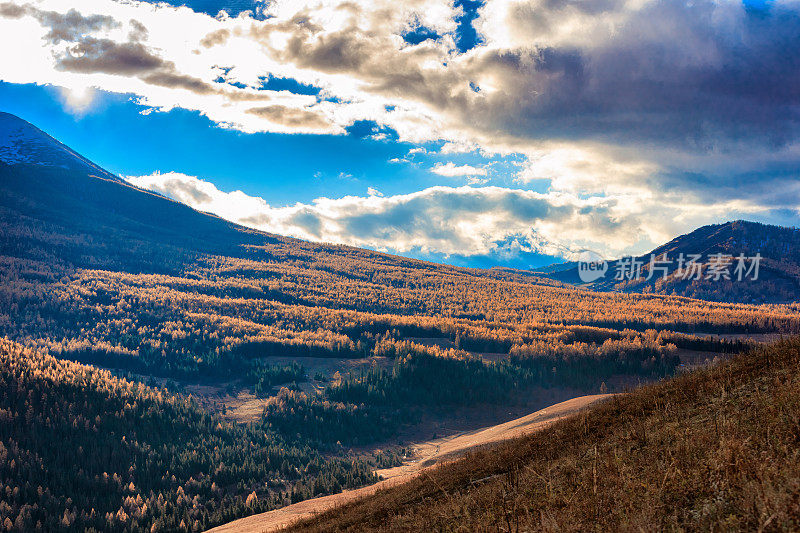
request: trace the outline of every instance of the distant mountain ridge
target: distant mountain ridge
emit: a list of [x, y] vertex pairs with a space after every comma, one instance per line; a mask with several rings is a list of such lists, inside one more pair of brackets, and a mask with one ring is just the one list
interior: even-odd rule
[[[577, 263], [563, 270], [536, 271], [535, 273], [561, 282], [579, 285], [598, 291], [648, 292], [663, 294], [672, 294], [710, 300], [749, 303], [773, 303], [794, 302], [800, 300], [800, 229], [736, 220], [727, 223], [703, 226], [690, 233], [678, 237], [644, 255], [635, 258], [642, 263], [643, 278], [648, 275], [651, 256], [660, 257], [666, 256], [671, 262], [666, 279], [658, 272], [650, 279], [616, 280], [615, 276], [621, 265], [620, 259], [609, 261], [607, 274], [594, 282], [585, 283], [580, 279]], [[735, 279], [727, 280], [706, 279], [710, 256], [716, 254], [737, 257], [742, 253], [747, 258], [760, 254], [761, 258], [757, 281], [747, 278], [741, 282]], [[682, 254], [685, 259], [692, 254], [701, 256], [701, 266], [703, 273], [701, 279], [684, 279], [679, 275], [677, 258]], [[736, 265], [731, 265], [731, 275]]]
[[[45, 243], [47, 254], [78, 267], [111, 269], [138, 272], [177, 273], [198, 254], [212, 253], [251, 259], [268, 259], [274, 256], [267, 249], [291, 250], [290, 255], [302, 255], [304, 259], [318, 253], [331, 258], [366, 259], [376, 265], [459, 273], [479, 277], [496, 277], [531, 280], [530, 273], [504, 273], [456, 267], [342, 245], [311, 242], [248, 228], [209, 213], [202, 212], [154, 192], [138, 188], [87, 159], [30, 123], [10, 113], [0, 112], [0, 225], [37, 227], [39, 233], [46, 227], [59, 237], [24, 239], [25, 245]], [[21, 241], [18, 237], [10, 238], [15, 229], [5, 237], [0, 232], [0, 257], [8, 246], [12, 255], [18, 253]], [[552, 280], [536, 277], [542, 283], [553, 285]]]

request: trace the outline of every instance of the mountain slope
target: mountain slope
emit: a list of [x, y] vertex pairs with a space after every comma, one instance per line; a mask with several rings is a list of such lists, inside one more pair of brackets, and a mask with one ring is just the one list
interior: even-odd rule
[[[300, 248], [315, 253], [348, 256], [356, 254], [384, 264], [465, 272], [469, 271], [349, 247], [315, 244], [256, 231], [201, 212], [157, 194], [137, 188], [92, 163], [26, 121], [7, 113], [0, 113], [0, 205], [4, 216], [0, 221], [11, 222], [12, 215], [22, 215], [30, 225], [44, 225], [45, 233], [54, 233], [65, 238], [42, 240], [48, 247], [57, 244], [52, 254], [77, 266], [106, 266], [128, 271], [180, 269], [180, 261], [171, 261], [161, 253], [154, 257], [152, 247], [164, 247], [172, 253], [193, 257], [198, 253], [217, 253], [246, 257], [269, 257], [269, 253], [258, 253], [263, 247]], [[68, 240], [79, 241], [82, 252], [72, 252]]]
[[795, 338], [736, 357], [733, 361], [692, 373], [609, 400], [575, 418], [560, 422], [531, 436], [478, 452], [459, 462], [443, 466], [404, 485], [395, 487], [296, 525], [291, 531], [658, 531], [662, 530], [797, 531], [800, 526], [800, 454], [796, 444], [800, 434], [800, 339]]
[[101, 168], [34, 126], [14, 115], [0, 111], [0, 161], [8, 165], [34, 165], [48, 167], [61, 168], [88, 173], [104, 179], [122, 183], [123, 180]]
[[[651, 255], [660, 258], [664, 255], [670, 260], [668, 274], [665, 280], [660, 270], [650, 279], [616, 280], [615, 276], [622, 264], [620, 260], [610, 261], [607, 274], [594, 282], [584, 283], [579, 277], [577, 264], [569, 264], [563, 270], [535, 272], [535, 274], [601, 291], [617, 291], [671, 294], [716, 301], [743, 302], [747, 303], [792, 302], [800, 300], [800, 229], [775, 226], [739, 220], [722, 224], [704, 226], [688, 234], [680, 236], [644, 255], [635, 258], [642, 262], [642, 279], [648, 275]], [[758, 279], [753, 280], [751, 275], [739, 282], [733, 274], [736, 264], [735, 259], [731, 267], [731, 280], [707, 279], [711, 254], [723, 254], [735, 258], [742, 254], [748, 258], [760, 254], [762, 258], [760, 263]], [[679, 274], [677, 260], [681, 254], [688, 259], [691, 254], [701, 254], [700, 262], [703, 273], [701, 279], [684, 279]]]
[[[709, 334], [749, 335], [800, 331], [800, 306], [733, 305], [660, 295], [596, 293], [524, 273], [457, 268], [347, 247], [305, 242], [250, 230], [101, 175], [61, 149], [41, 150], [41, 136], [32, 128], [15, 142], [15, 157], [0, 165], [0, 335], [46, 354], [133, 373], [132, 380], [181, 380], [181, 386], [268, 395], [251, 419], [254, 446], [260, 450], [271, 442], [284, 442], [283, 451], [348, 454], [348, 446], [382, 442], [426, 417], [449, 422], [458, 410], [467, 421], [479, 413], [508, 412], [550, 393], [573, 396], [610, 390], [672, 374], [689, 351], [693, 362], [740, 351], [751, 339], [730, 340]], [[224, 480], [237, 496], [202, 504], [201, 518], [172, 516], [169, 529], [186, 530], [250, 512], [241, 505], [242, 491], [257, 490], [258, 502], [280, 505], [365, 482], [369, 474], [350, 460], [335, 480], [314, 460], [306, 470], [280, 467], [281, 479], [260, 460], [254, 473], [238, 466], [252, 454], [234, 446], [231, 460], [212, 455], [233, 469]], [[39, 441], [17, 425], [5, 428], [16, 442], [26, 439], [33, 454], [75, 458], [79, 444], [69, 440], [68, 455], [52, 450], [61, 441], [51, 434]], [[151, 466], [156, 473], [174, 469], [164, 465], [184, 462], [183, 448], [162, 448], [163, 453]], [[78, 385], [67, 391], [69, 402], [55, 395], [16, 412], [37, 415], [37, 407], [76, 402], [82, 392]], [[217, 453], [201, 445], [205, 430], [189, 431], [190, 459]], [[87, 480], [73, 490], [85, 503], [99, 496], [93, 481]], [[310, 358], [335, 361], [313, 377], [302, 368]], [[118, 424], [109, 438], [121, 461], [127, 461]], [[140, 443], [164, 440], [132, 422]], [[7, 485], [23, 485], [27, 479], [10, 470]], [[206, 396], [208, 408], [225, 412], [213, 393]], [[36, 496], [27, 491], [12, 522]], [[49, 524], [55, 508], [69, 503], [60, 495], [46, 516]], [[191, 465], [183, 492], [198, 479]], [[386, 466], [398, 457], [390, 452], [379, 461]], [[203, 480], [211, 476], [209, 462], [202, 463]], [[76, 159], [64, 164], [64, 154]]]
[[[43, 133], [5, 114], [0, 119], [26, 131], [19, 138], [33, 140], [31, 145], [15, 141], [19, 150], [29, 150], [24, 161], [0, 164], [0, 334], [61, 356], [110, 367], [169, 377], [201, 376], [228, 379], [241, 375], [261, 383], [265, 371], [257, 362], [270, 356], [359, 358], [410, 355], [429, 358], [432, 351], [484, 358], [488, 352], [494, 361], [512, 358], [519, 364], [490, 372], [475, 364], [468, 370], [519, 383], [518, 377], [497, 375], [512, 372], [536, 373], [542, 382], [597, 387], [617, 373], [653, 375], [676, 365], [675, 348], [733, 350], [731, 346], [681, 337], [674, 332], [763, 333], [800, 330], [800, 310], [794, 307], [729, 306], [677, 298], [591, 293], [526, 273], [458, 268], [343, 246], [311, 243], [247, 229], [113, 179], [102, 178], [76, 158], [74, 164], [62, 164], [64, 151], [39, 151]], [[390, 380], [381, 385], [395, 397], [418, 396], [405, 384]], [[436, 349], [419, 347], [412, 338], [435, 339]], [[550, 368], [563, 368], [557, 376], [543, 372], [546, 357]], [[584, 372], [590, 364], [596, 373]]]

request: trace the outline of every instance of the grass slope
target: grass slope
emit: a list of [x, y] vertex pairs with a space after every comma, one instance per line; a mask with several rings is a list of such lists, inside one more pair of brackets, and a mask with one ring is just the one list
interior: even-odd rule
[[297, 525], [297, 531], [364, 530], [421, 531], [651, 531], [655, 530], [754, 531], [798, 531], [800, 520], [800, 338], [793, 338], [741, 355], [728, 362], [613, 398], [578, 416], [556, 424], [529, 437], [478, 452], [458, 462], [435, 469], [433, 473]]

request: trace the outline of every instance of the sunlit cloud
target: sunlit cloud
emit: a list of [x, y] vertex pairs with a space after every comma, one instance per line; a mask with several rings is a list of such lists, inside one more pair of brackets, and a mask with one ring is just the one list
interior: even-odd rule
[[542, 193], [502, 187], [433, 187], [403, 195], [384, 196], [377, 190], [370, 188], [366, 197], [318, 198], [312, 202], [283, 206], [270, 206], [263, 198], [250, 196], [240, 191], [224, 192], [208, 181], [177, 173], [157, 174], [126, 178], [134, 185], [160, 193], [198, 209], [256, 229], [315, 241], [339, 243], [401, 253], [415, 251], [447, 255], [490, 255], [503, 253], [507, 246], [513, 246], [515, 250], [571, 258], [587, 247], [611, 257], [627, 253], [639, 253], [668, 239], [680, 224], [706, 224], [724, 212], [742, 212], [753, 207], [733, 202], [713, 208], [685, 202], [672, 204], [661, 201], [635, 202], [635, 197], [626, 195], [584, 197], [563, 193]]
[[[644, 221], [619, 243], [645, 243], [656, 236], [685, 231], [698, 221], [718, 221], [734, 212], [759, 213], [764, 219], [800, 209], [796, 170], [800, 164], [800, 53], [800, 4], [787, 0], [770, 1], [768, 10], [754, 13], [741, 1], [658, 2], [649, 0], [613, 0], [601, 3], [533, 0], [486, 0], [472, 23], [481, 43], [466, 50], [458, 47], [458, 22], [462, 9], [449, 0], [388, 1], [276, 0], [263, 4], [262, 15], [214, 16], [164, 4], [112, 0], [41, 0], [0, 2], [0, 48], [14, 52], [0, 55], [0, 79], [8, 82], [48, 84], [60, 88], [63, 105], [75, 114], [91, 112], [96, 90], [131, 95], [146, 113], [182, 108], [199, 113], [221, 127], [251, 133], [346, 135], [355, 124], [373, 124], [369, 139], [412, 144], [405, 158], [392, 158], [392, 163], [421, 162], [436, 177], [479, 185], [499, 183], [544, 191], [549, 199], [570, 197], [604, 206], [625, 202], [659, 212], [652, 221]], [[306, 218], [320, 227], [271, 220], [268, 225], [311, 238], [383, 246], [381, 239], [349, 235], [339, 216], [320, 217], [323, 207], [345, 205], [342, 199], [305, 205]], [[429, 151], [484, 157], [517, 154], [526, 160], [518, 172], [502, 177], [479, 162], [461, 166], [451, 162], [433, 166], [423, 160]], [[584, 233], [551, 214], [545, 219], [512, 224], [516, 231], [561, 239], [566, 232]], [[504, 239], [503, 224], [481, 227], [487, 243]], [[407, 38], [408, 33], [423, 26], [431, 37], [418, 42]], [[371, 194], [352, 209], [394, 199]], [[632, 220], [629, 212], [615, 206], [612, 221]], [[238, 210], [226, 206], [213, 206], [235, 217]], [[691, 214], [687, 205], [704, 210], [702, 215]]]
[[462, 165], [456, 165], [452, 162], [448, 162], [444, 164], [438, 164], [431, 168], [431, 172], [442, 176], [449, 177], [476, 176], [483, 176], [487, 175], [487, 170], [484, 168], [477, 167], [466, 164]]

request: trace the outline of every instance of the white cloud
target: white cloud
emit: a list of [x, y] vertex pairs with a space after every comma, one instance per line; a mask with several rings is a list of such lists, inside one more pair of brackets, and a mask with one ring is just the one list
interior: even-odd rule
[[429, 170], [436, 174], [447, 177], [478, 176], [483, 176], [487, 175], [487, 169], [473, 166], [467, 164], [458, 166], [452, 162], [448, 162], [445, 164], [437, 164]]
[[499, 187], [433, 187], [405, 195], [384, 196], [372, 188], [367, 197], [348, 196], [336, 199], [318, 198], [309, 204], [299, 203], [288, 206], [271, 206], [264, 199], [247, 195], [239, 191], [229, 192], [219, 191], [212, 183], [190, 176], [174, 173], [127, 178], [132, 184], [158, 192], [203, 211], [211, 212], [238, 223], [266, 231], [317, 241], [340, 243], [401, 253], [413, 251], [451, 255], [475, 255], [502, 254], [511, 246], [513, 250], [545, 253], [570, 258], [583, 249], [592, 249], [611, 257], [627, 253], [640, 253], [674, 236], [680, 226], [708, 223], [725, 211], [753, 208], [732, 203], [714, 210], [697, 203], [664, 204], [660, 201], [641, 202], [634, 196], [595, 196], [586, 198], [566, 193], [542, 193]]
[[[186, 8], [128, 0], [39, 0], [0, 2], [0, 50], [0, 78], [6, 82], [48, 84], [63, 88], [62, 100], [75, 114], [90, 111], [96, 90], [130, 94], [148, 111], [182, 108], [199, 112], [221, 126], [247, 132], [342, 134], [358, 119], [395, 130], [399, 141], [412, 143], [443, 142], [440, 153], [524, 154], [529, 162], [516, 179], [548, 191], [548, 198], [580, 198], [575, 205], [610, 205], [607, 221], [631, 221], [632, 205], [658, 213], [660, 221], [639, 220], [638, 241], [687, 230], [697, 221], [729, 216], [730, 208], [746, 213], [797, 210], [800, 204], [796, 170], [800, 164], [800, 122], [797, 117], [800, 59], [800, 6], [793, 0], [774, 0], [767, 14], [751, 14], [740, 0], [699, 0], [695, 2], [487, 0], [473, 23], [484, 43], [465, 53], [458, 53], [454, 33], [463, 10], [449, 0], [274, 0], [264, 3], [264, 21], [246, 15], [215, 18]], [[362, 238], [341, 229], [346, 216], [322, 216], [324, 205], [335, 211], [346, 200], [319, 200], [302, 211], [320, 226], [273, 222], [294, 234], [351, 242]], [[442, 177], [465, 177], [473, 186], [488, 183], [486, 168], [448, 163], [430, 169]], [[263, 88], [268, 75], [319, 88], [319, 95]], [[441, 36], [412, 46], [403, 39], [403, 33], [421, 25]], [[269, 208], [262, 200], [242, 197], [240, 201], [281, 221], [288, 208]], [[216, 191], [212, 208], [236, 219], [229, 197]], [[545, 221], [535, 221], [536, 235], [561, 235]], [[358, 211], [373, 202], [396, 199], [371, 196], [351, 206]], [[466, 196], [488, 199], [488, 186]], [[499, 224], [496, 235], [485, 238], [501, 240], [506, 233]], [[426, 153], [423, 148], [411, 148], [408, 157]], [[570, 219], [558, 219], [567, 233]], [[687, 206], [705, 210], [694, 216]], [[377, 238], [362, 242], [381, 247]], [[460, 233], [447, 230], [462, 245]]]

